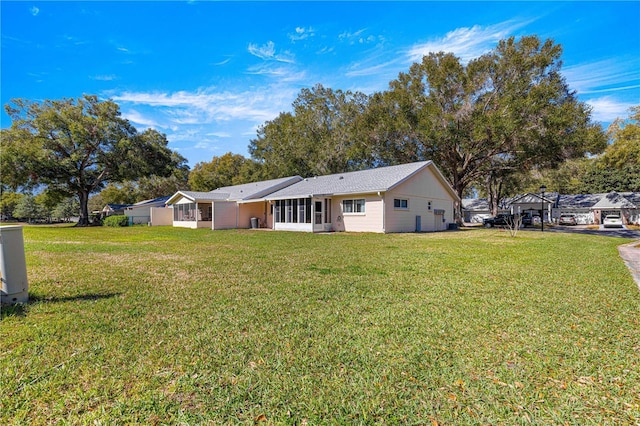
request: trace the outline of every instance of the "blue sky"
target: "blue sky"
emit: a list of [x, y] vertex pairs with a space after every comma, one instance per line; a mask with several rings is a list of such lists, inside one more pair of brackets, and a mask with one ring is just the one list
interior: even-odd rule
[[[500, 39], [535, 34], [544, 39], [549, 38], [563, 46], [563, 73], [572, 89], [593, 108], [593, 118], [607, 126], [614, 118], [626, 116], [629, 107], [640, 104], [640, 2], [247, 2], [163, 1], [61, 2], [1, 1], [1, 105], [16, 97], [34, 100], [67, 98], [90, 94], [118, 102], [122, 112], [140, 131], [150, 126], [166, 134], [170, 145], [188, 159], [191, 166], [230, 151], [248, 156], [247, 148], [258, 126], [288, 110], [301, 89], [319, 83], [334, 89], [361, 91], [367, 94], [387, 89], [388, 83], [430, 51], [449, 51], [468, 61], [493, 48]], [[8, 127], [11, 119], [2, 111], [1, 127]]]

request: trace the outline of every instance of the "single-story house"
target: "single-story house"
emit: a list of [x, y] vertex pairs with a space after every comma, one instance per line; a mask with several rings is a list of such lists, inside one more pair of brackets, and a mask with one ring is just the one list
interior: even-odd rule
[[272, 222], [271, 218], [272, 212], [268, 202], [263, 197], [303, 179], [298, 176], [284, 178], [225, 187], [208, 192], [179, 191], [169, 198], [166, 203], [173, 208], [173, 226], [178, 227], [222, 229], [245, 228], [251, 227], [251, 218], [257, 219], [259, 227], [268, 227]]
[[124, 208], [124, 213], [129, 219], [129, 225], [138, 224], [147, 224], [151, 222], [151, 208], [165, 208], [167, 202], [170, 196], [165, 196], [163, 197], [159, 197], [154, 199], [146, 200], [128, 206]]
[[545, 193], [544, 198], [540, 194], [532, 193], [528, 193], [513, 198], [507, 202], [510, 213], [515, 214], [528, 213], [532, 216], [537, 216], [546, 222], [549, 222], [552, 217], [552, 211], [558, 195], [557, 193]]
[[337, 231], [390, 233], [401, 232], [440, 231], [448, 229], [448, 225], [454, 222], [454, 210], [459, 198], [431, 160], [359, 171], [307, 178], [268, 195], [264, 198], [273, 205], [273, 229], [280, 230], [315, 232]]
[[592, 207], [602, 199], [603, 194], [560, 194], [557, 199], [556, 203], [553, 210], [553, 217], [556, 221], [562, 215], [567, 214], [571, 214], [575, 215], [577, 224], [586, 225], [595, 223], [594, 214]]
[[639, 204], [632, 202], [640, 198], [640, 194], [632, 193], [623, 193], [611, 192], [604, 195], [596, 204], [592, 206], [594, 221], [599, 224], [602, 222], [607, 215], [616, 215], [622, 218], [623, 224], [638, 223], [640, 219], [640, 209]]
[[488, 200], [485, 198], [466, 198], [462, 199], [463, 221], [467, 223], [483, 223], [483, 219], [491, 217], [491, 211]]
[[114, 215], [124, 215], [125, 209], [131, 206], [131, 204], [115, 204], [108, 204], [100, 211], [93, 212], [99, 215], [103, 218]]

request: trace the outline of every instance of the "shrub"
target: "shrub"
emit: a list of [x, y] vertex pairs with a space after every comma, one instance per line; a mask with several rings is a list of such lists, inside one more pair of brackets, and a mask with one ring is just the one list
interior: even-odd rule
[[128, 226], [129, 222], [129, 220], [127, 216], [123, 215], [113, 215], [115, 216], [110, 216], [104, 219], [103, 223], [105, 226], [118, 227], [124, 227]]

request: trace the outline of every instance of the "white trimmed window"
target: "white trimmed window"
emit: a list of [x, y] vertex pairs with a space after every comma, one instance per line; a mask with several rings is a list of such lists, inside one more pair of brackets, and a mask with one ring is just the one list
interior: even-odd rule
[[343, 213], [365, 213], [365, 199], [354, 199], [350, 200], [343, 200]]
[[408, 200], [406, 199], [394, 199], [394, 208], [397, 209], [408, 209]]

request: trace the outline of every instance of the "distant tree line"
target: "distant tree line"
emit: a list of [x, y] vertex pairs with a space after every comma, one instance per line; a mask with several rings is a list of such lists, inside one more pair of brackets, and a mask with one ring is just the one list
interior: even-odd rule
[[225, 186], [292, 175], [313, 176], [433, 159], [460, 197], [475, 194], [488, 197], [495, 211], [500, 198], [523, 191], [536, 191], [542, 182], [549, 190], [567, 193], [622, 191], [640, 191], [640, 106], [632, 109], [628, 118], [617, 119], [606, 132], [591, 120], [591, 109], [578, 99], [561, 74], [561, 46], [534, 36], [501, 40], [493, 50], [465, 64], [452, 53], [431, 53], [390, 82], [387, 90], [370, 94], [336, 90], [319, 85], [301, 90], [291, 109], [260, 126], [248, 147], [250, 158], [231, 152], [197, 164], [190, 171], [181, 155], [168, 149], [165, 136], [152, 130], [140, 133], [121, 117], [116, 104], [89, 96], [76, 100], [46, 101], [41, 104], [18, 100], [6, 108], [13, 121], [11, 129], [3, 129], [0, 157], [2, 169], [2, 199], [11, 198], [12, 191], [44, 187], [51, 197], [77, 196], [81, 219], [88, 215], [90, 204], [129, 203], [172, 193], [180, 189], [208, 191]]

